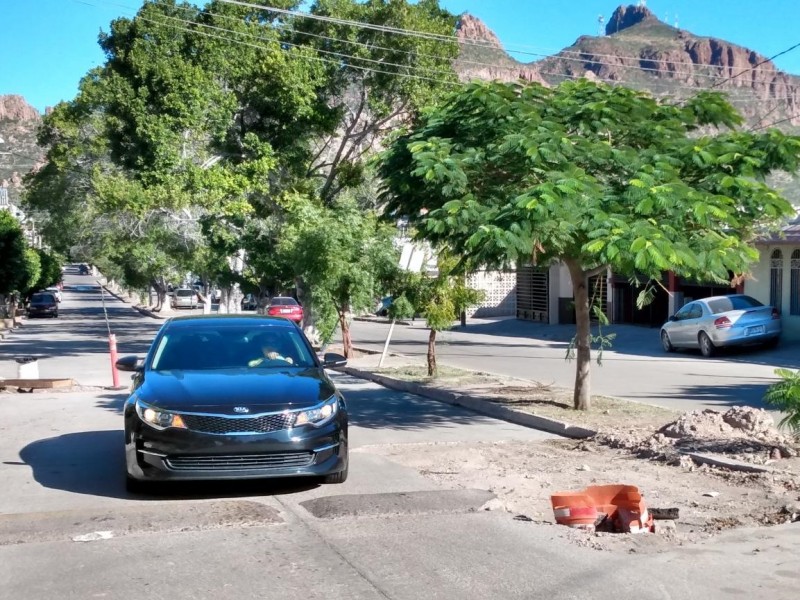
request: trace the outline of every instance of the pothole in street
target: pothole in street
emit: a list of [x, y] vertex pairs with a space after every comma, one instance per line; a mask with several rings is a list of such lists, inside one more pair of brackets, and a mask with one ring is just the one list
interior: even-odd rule
[[472, 512], [478, 510], [495, 496], [491, 491], [476, 489], [461, 489], [371, 494], [361, 494], [330, 496], [318, 498], [300, 503], [304, 508], [315, 517], [323, 519], [331, 519], [347, 517], [373, 517], [377, 516]]

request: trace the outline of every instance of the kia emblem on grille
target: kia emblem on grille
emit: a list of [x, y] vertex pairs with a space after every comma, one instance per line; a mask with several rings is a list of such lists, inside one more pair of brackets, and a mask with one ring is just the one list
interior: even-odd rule
[[242, 414], [250, 412], [249, 408], [241, 406], [237, 406], [233, 408], [233, 412]]

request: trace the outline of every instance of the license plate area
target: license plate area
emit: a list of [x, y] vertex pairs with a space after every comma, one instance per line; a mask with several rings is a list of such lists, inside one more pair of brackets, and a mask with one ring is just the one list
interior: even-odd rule
[[745, 336], [759, 335], [765, 333], [765, 326], [763, 325], [748, 327], [745, 332]]

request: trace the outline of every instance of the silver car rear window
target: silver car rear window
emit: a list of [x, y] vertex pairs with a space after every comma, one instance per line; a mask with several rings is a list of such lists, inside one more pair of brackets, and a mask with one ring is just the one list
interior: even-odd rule
[[732, 296], [727, 298], [720, 298], [706, 302], [714, 315], [733, 310], [743, 310], [763, 306], [758, 300], [748, 296]]

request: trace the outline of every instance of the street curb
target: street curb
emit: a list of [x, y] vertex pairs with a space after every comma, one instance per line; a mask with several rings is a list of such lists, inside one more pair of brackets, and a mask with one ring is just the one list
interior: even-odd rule
[[596, 435], [597, 431], [563, 422], [557, 420], [517, 411], [498, 405], [485, 399], [440, 389], [432, 388], [413, 382], [400, 380], [355, 368], [346, 366], [334, 369], [349, 375], [374, 382], [388, 388], [417, 395], [452, 405], [466, 408], [472, 411], [519, 425], [555, 434], [560, 436], [578, 439], [586, 439]]
[[683, 453], [699, 464], [705, 464], [711, 466], [722, 468], [734, 471], [757, 473], [775, 473], [775, 469], [767, 466], [754, 464], [717, 456], [712, 456], [698, 453], [688, 452]]
[[129, 304], [132, 309], [146, 316], [156, 319], [164, 320], [170, 317], [160, 315], [143, 307], [131, 304], [130, 298], [126, 298], [111, 290], [106, 284], [98, 282], [100, 285], [107, 293], [123, 303]]
[[[391, 324], [392, 320], [388, 318], [378, 317], [356, 316], [351, 320], [358, 321], [376, 323], [387, 324]], [[413, 324], [408, 321], [404, 320], [396, 320], [394, 324], [400, 325], [404, 325], [409, 326]]]

